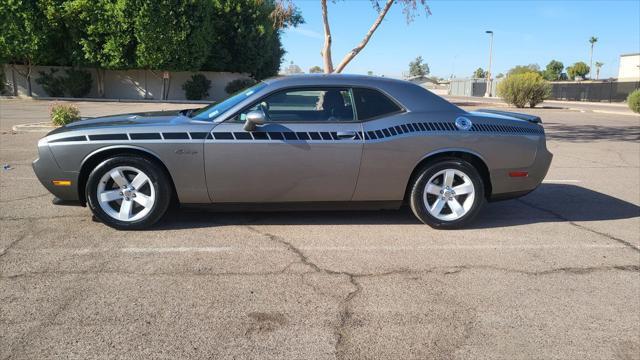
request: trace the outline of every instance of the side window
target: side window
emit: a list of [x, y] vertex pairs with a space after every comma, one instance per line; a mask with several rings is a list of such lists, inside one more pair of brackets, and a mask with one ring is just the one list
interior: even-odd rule
[[354, 120], [353, 104], [350, 91], [345, 88], [325, 88], [323, 89], [314, 88], [310, 89], [295, 89], [285, 90], [271, 95], [241, 113], [236, 117], [235, 121], [244, 122], [249, 111], [256, 110], [260, 107], [267, 113], [270, 122], [346, 122]]
[[375, 90], [354, 88], [353, 91], [356, 108], [358, 116], [358, 120], [363, 121], [373, 118], [397, 112], [401, 110], [399, 106], [385, 95]]

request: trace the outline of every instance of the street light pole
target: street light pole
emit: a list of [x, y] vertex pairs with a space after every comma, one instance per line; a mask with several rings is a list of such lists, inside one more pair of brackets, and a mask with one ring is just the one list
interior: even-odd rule
[[491, 97], [492, 79], [491, 69], [492, 57], [493, 32], [494, 31], [486, 31], [486, 33], [490, 35], [489, 61], [488, 68], [486, 76], [486, 88], [485, 97]]

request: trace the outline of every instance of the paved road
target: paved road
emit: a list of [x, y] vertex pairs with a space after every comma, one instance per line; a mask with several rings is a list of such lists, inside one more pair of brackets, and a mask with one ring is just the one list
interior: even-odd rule
[[[0, 358], [271, 358], [294, 359], [372, 358], [463, 359], [640, 359], [640, 122], [636, 117], [574, 112], [554, 109], [523, 110], [543, 116], [555, 158], [546, 181], [538, 190], [519, 200], [488, 204], [472, 229], [438, 232], [416, 222], [408, 210], [377, 212], [298, 212], [225, 214], [177, 211], [156, 230], [135, 232], [118, 232], [92, 221], [86, 208], [52, 207], [48, 193], [38, 183], [30, 167], [39, 133], [11, 133], [11, 125], [45, 119], [48, 103], [37, 101], [0, 100], [0, 163], [9, 163], [14, 169], [0, 172]], [[80, 103], [82, 113], [87, 116], [149, 109], [189, 107], [185, 105]]]

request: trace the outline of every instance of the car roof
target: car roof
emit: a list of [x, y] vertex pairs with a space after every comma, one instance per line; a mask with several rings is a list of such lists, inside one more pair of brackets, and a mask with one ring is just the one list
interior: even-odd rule
[[409, 110], [414, 111], [449, 111], [464, 112], [461, 109], [422, 87], [412, 82], [397, 79], [382, 77], [364, 75], [346, 74], [336, 74], [309, 74], [278, 76], [263, 80], [266, 83], [272, 88], [280, 88], [312, 86], [332, 86], [363, 87], [372, 88], [380, 90], [393, 98]]

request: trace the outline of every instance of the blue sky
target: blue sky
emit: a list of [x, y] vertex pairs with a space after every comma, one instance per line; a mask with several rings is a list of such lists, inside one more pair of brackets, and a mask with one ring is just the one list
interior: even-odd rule
[[[617, 77], [619, 54], [640, 52], [640, 0], [612, 1], [456, 1], [430, 0], [431, 17], [420, 11], [412, 23], [407, 24], [401, 6], [395, 4], [366, 47], [348, 66], [344, 72], [364, 74], [370, 70], [379, 75], [398, 77], [408, 69], [408, 63], [420, 54], [429, 65], [432, 75], [447, 77], [452, 73], [459, 77], [467, 77], [478, 67], [487, 68], [489, 40], [485, 30], [494, 30], [493, 73], [505, 72], [515, 65], [537, 63], [543, 68], [552, 59], [561, 60], [566, 67], [577, 61], [589, 62], [589, 39], [592, 35], [600, 38], [594, 49], [594, 61], [604, 62], [600, 77]], [[306, 72], [313, 65], [323, 66], [320, 55], [323, 39], [320, 5], [318, 0], [297, 0], [296, 4], [301, 10], [306, 23], [294, 29], [288, 29], [282, 37], [286, 52], [284, 66], [292, 61]], [[337, 65], [349, 49], [358, 44], [377, 16], [369, 0], [346, 0], [328, 3], [330, 23], [333, 37], [333, 62]]]

